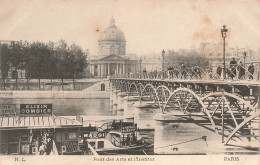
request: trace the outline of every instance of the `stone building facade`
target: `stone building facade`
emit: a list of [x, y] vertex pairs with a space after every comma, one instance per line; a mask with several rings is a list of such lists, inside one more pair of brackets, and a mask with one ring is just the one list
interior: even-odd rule
[[126, 56], [126, 40], [123, 32], [116, 27], [115, 20], [113, 17], [110, 21], [110, 25], [103, 31], [100, 34], [99, 41], [98, 39], [99, 51], [98, 56], [94, 56], [89, 59], [89, 70], [91, 74], [95, 77], [102, 78], [106, 78], [109, 76], [117, 74], [135, 73], [136, 71], [137, 60], [134, 59], [128, 56]]

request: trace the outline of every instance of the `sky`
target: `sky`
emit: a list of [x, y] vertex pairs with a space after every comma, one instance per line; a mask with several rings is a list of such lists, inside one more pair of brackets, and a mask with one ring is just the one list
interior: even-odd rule
[[186, 49], [197, 48], [201, 42], [212, 42], [217, 43], [222, 42], [220, 30], [224, 24], [229, 29], [227, 35], [227, 41], [230, 46], [237, 46], [243, 48], [249, 48], [259, 52], [260, 42], [260, 0], [254, 0], [172, 0], [73, 0], [9, 0], [0, 0], [0, 40], [16, 40], [39, 41], [47, 42], [52, 41], [56, 42], [61, 39], [65, 40], [69, 43], [74, 43], [79, 45], [84, 49], [89, 49], [91, 54], [98, 54], [98, 40], [100, 32], [108, 26], [112, 15], [115, 19], [116, 25], [125, 35], [127, 41], [126, 48], [126, 53], [135, 53], [138, 55], [158, 53], [163, 49], [168, 50]]

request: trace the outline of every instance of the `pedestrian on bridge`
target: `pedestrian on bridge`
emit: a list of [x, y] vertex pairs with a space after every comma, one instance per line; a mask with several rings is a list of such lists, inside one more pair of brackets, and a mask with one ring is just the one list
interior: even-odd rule
[[233, 81], [234, 77], [236, 77], [236, 73], [237, 63], [234, 57], [233, 57], [231, 61], [230, 62], [230, 76]]
[[146, 74], [147, 72], [145, 67], [143, 70], [143, 77], [146, 78]]
[[222, 69], [220, 65], [219, 64], [217, 68], [217, 73], [219, 79], [221, 77]]
[[185, 80], [186, 76], [186, 68], [183, 62], [181, 65], [181, 78], [183, 79], [184, 78]]
[[237, 68], [239, 73], [238, 76], [239, 81], [240, 80], [245, 78], [245, 69], [243, 64], [241, 60], [240, 63]]
[[196, 71], [195, 73], [195, 68], [193, 66], [191, 69], [191, 78], [194, 79], [195, 77]]
[[167, 74], [168, 78], [172, 77], [170, 75], [171, 67], [168, 67], [167, 70]]
[[176, 78], [179, 78], [179, 72], [178, 68], [177, 68], [173, 70], [174, 73]]
[[249, 79], [252, 79], [253, 81], [253, 76], [255, 68], [252, 62], [251, 64], [248, 68], [248, 72], [251, 73], [249, 75]]
[[157, 76], [157, 68], [154, 72], [154, 77], [156, 80]]

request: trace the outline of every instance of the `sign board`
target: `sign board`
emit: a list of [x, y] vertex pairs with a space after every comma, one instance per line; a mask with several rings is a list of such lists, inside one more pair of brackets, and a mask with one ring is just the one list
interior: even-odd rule
[[136, 130], [135, 127], [136, 126], [129, 126], [125, 127], [122, 127], [122, 133], [126, 133], [133, 132]]
[[83, 133], [83, 137], [88, 139], [92, 139], [105, 138], [105, 132], [85, 132], [87, 133]]
[[20, 104], [20, 115], [52, 115], [52, 104]]
[[0, 116], [15, 116], [16, 114], [16, 105], [14, 104], [0, 104]]

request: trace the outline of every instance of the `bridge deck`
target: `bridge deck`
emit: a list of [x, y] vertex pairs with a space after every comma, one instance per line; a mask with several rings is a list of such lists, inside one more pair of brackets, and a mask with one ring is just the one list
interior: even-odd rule
[[226, 84], [230, 85], [245, 86], [260, 86], [260, 81], [252, 80], [238, 80], [240, 81], [232, 80], [194, 80], [184, 79], [186, 80], [180, 79], [151, 79], [147, 78], [143, 79], [135, 78], [108, 78], [111, 80], [123, 80], [140, 81], [152, 81], [159, 82], [157, 81], [164, 82], [168, 82], [185, 83], [203, 84], [226, 85]]

